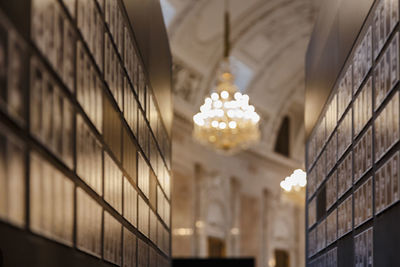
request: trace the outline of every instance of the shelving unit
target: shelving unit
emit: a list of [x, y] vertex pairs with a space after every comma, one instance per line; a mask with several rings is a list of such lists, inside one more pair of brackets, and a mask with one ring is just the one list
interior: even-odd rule
[[[0, 3], [0, 251], [4, 258], [4, 266], [169, 266], [171, 248], [170, 213], [171, 141], [161, 114], [155, 94], [150, 82], [127, 10], [123, 0], [23, 0], [16, 3]], [[28, 17], [15, 11], [26, 8], [30, 11]]]
[[394, 251], [400, 236], [400, 228], [394, 226], [400, 217], [399, 158], [399, 128], [400, 124], [399, 85], [399, 0], [384, 1], [374, 2], [351, 51], [316, 125], [307, 142], [307, 154], [306, 161], [308, 177], [307, 194], [307, 266], [343, 267], [348, 266], [400, 266], [400, 258]]

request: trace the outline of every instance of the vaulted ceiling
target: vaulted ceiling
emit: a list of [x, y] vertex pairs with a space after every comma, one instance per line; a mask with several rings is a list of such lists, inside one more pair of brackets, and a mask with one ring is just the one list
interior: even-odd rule
[[[281, 122], [284, 116], [289, 116], [291, 120], [291, 157], [296, 160], [302, 161], [303, 157], [304, 123], [303, 119], [305, 78], [304, 69], [305, 54], [317, 12], [317, 6], [320, 0], [228, 0], [231, 17], [231, 55], [234, 64], [233, 71], [238, 77], [237, 83], [242, 86], [241, 90], [250, 96], [250, 100], [262, 118], [261, 124], [262, 136], [261, 143], [251, 149], [260, 154], [267, 156], [273, 152], [274, 145]], [[191, 117], [197, 112], [205, 97], [213, 88], [216, 70], [222, 58], [223, 50], [223, 22], [224, 0], [161, 0], [162, 5], [166, 20], [174, 64], [174, 101], [175, 113], [191, 122]]]

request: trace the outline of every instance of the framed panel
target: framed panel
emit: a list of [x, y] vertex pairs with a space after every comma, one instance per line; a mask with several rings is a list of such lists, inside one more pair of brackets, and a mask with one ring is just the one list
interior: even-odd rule
[[5, 131], [4, 125], [0, 124], [0, 220], [6, 221], [16, 226], [21, 227], [25, 227], [25, 202], [25, 169], [26, 171], [25, 162], [25, 144], [20, 140], [12, 135], [7, 131]]
[[102, 224], [102, 216], [103, 210], [101, 206], [93, 199], [82, 189], [78, 187], [77, 190], [77, 217], [76, 221], [77, 226], [76, 233], [76, 244], [77, 248], [85, 252], [93, 255], [100, 258], [102, 246], [101, 242]]

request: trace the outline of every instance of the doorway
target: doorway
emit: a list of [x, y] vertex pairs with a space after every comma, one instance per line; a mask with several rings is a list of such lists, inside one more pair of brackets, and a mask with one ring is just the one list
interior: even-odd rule
[[275, 267], [289, 267], [289, 253], [285, 250], [281, 250], [277, 249], [276, 251], [275, 249], [275, 259], [276, 263]]
[[212, 237], [208, 237], [208, 257], [211, 258], [222, 258], [226, 257], [226, 249], [224, 240], [218, 238]]

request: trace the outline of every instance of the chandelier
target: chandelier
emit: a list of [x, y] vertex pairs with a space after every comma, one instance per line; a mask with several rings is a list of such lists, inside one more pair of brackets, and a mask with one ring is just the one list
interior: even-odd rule
[[290, 176], [285, 178], [280, 184], [281, 188], [287, 192], [290, 192], [294, 191], [299, 192], [306, 186], [307, 182], [306, 174], [303, 170], [299, 169], [296, 169]]
[[282, 182], [281, 180], [280, 186], [282, 189], [282, 194], [281, 196], [284, 201], [287, 201], [298, 206], [303, 207], [305, 202], [305, 187], [307, 183], [307, 177], [306, 173], [302, 170], [301, 169], [297, 169], [288, 177], [286, 177]]
[[194, 124], [194, 137], [202, 143], [210, 146], [218, 151], [222, 151], [226, 153], [232, 153], [245, 148], [259, 140], [260, 134], [258, 125], [260, 117], [255, 111], [255, 107], [249, 104], [249, 96], [239, 92], [237, 87], [234, 83], [234, 76], [230, 70], [229, 63], [229, 14], [226, 7], [225, 16], [225, 41], [224, 58], [219, 72], [215, 90], [210, 97], [206, 97], [204, 103], [200, 108], [200, 112], [193, 116]]

